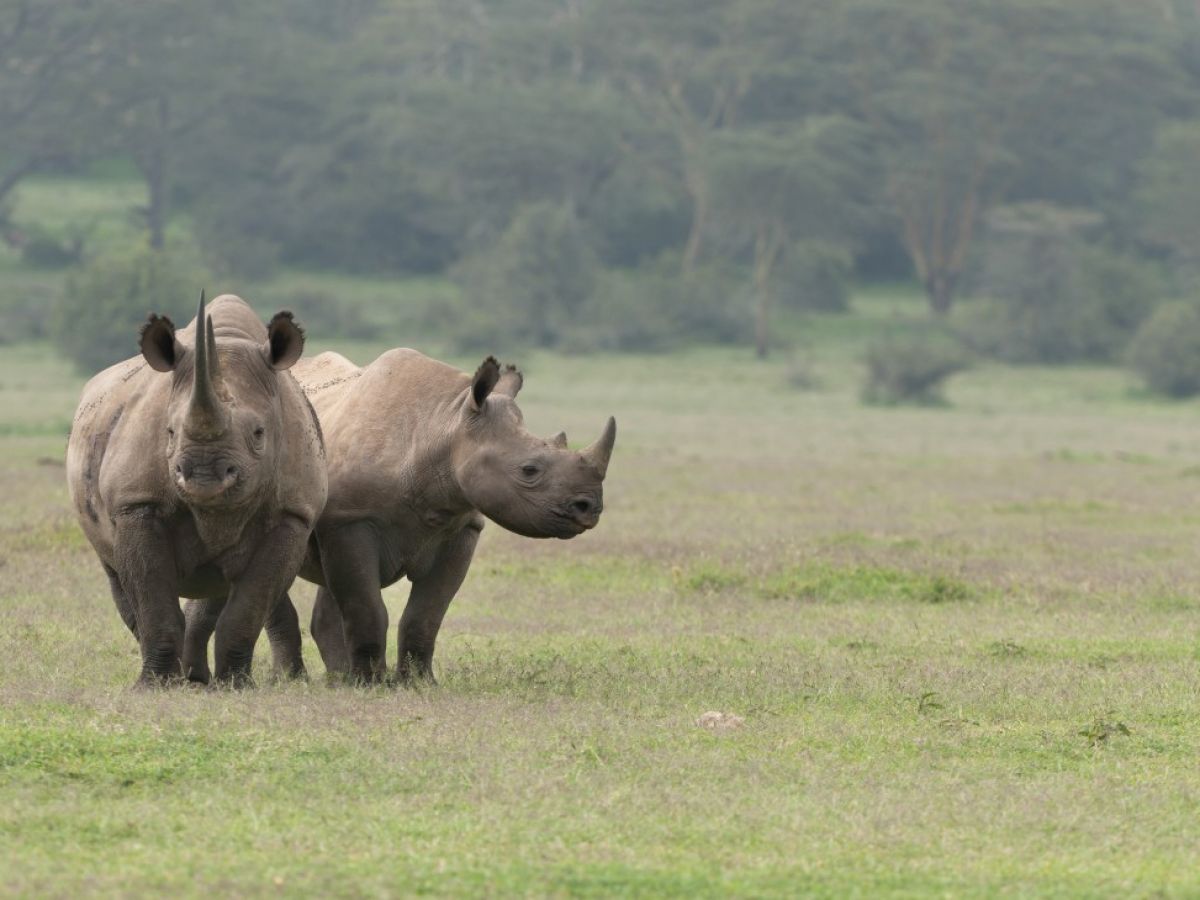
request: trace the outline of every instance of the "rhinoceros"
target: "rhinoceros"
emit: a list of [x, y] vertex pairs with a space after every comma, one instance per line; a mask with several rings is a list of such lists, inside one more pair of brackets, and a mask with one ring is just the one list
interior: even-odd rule
[[202, 293], [196, 319], [178, 334], [170, 318], [152, 314], [140, 331], [141, 356], [116, 364], [93, 377], [85, 386], [68, 441], [67, 474], [71, 497], [83, 529], [104, 567], [118, 612], [141, 646], [140, 684], [162, 683], [180, 675], [201, 683], [210, 680], [206, 643], [200, 656], [185, 653], [185, 622], [179, 598], [220, 598], [224, 609], [216, 623], [215, 672], [217, 680], [238, 682], [250, 679], [254, 644], [270, 616], [269, 632], [290, 636], [298, 625], [284, 621], [291, 605], [278, 603], [297, 573], [327, 493], [324, 445], [316, 415], [289, 370], [301, 355], [305, 336], [290, 312], [278, 312], [266, 327], [243, 300], [230, 294], [216, 298], [207, 309]]
[[[616, 423], [610, 418], [600, 439], [583, 451], [568, 451], [566, 434], [543, 440], [527, 431], [515, 399], [523, 383], [521, 373], [488, 357], [473, 376], [410, 349], [393, 349], [362, 369], [336, 353], [325, 353], [296, 365], [295, 374], [317, 411], [327, 443], [330, 493], [300, 575], [319, 586], [310, 628], [327, 669], [359, 681], [379, 681], [386, 675], [387, 613], [380, 590], [407, 576], [413, 585], [398, 627], [398, 679], [431, 678], [434, 646], [445, 612], [466, 576], [485, 517], [524, 537], [570, 539], [596, 526], [603, 508], [602, 485], [615, 441]], [[276, 645], [277, 659], [292, 672], [300, 663], [284, 659], [299, 643], [297, 634]], [[279, 613], [280, 621], [296, 621], [294, 611]], [[198, 618], [189, 613], [189, 641]]]

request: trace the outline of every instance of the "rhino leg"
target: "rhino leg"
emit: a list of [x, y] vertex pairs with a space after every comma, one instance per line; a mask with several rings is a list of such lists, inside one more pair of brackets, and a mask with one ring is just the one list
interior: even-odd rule
[[285, 592], [274, 605], [268, 618], [266, 628], [273, 656], [275, 671], [281, 676], [287, 678], [306, 678], [307, 674], [303, 660], [301, 635], [298, 615], [289, 595]]
[[138, 682], [142, 685], [159, 684], [182, 675], [181, 654], [184, 637], [184, 618], [180, 609], [175, 559], [165, 527], [156, 510], [150, 507], [138, 507], [119, 516], [115, 519], [114, 567], [129, 608], [136, 612], [136, 625], [142, 656], [142, 670]]
[[105, 564], [104, 569], [109, 582], [111, 592], [114, 602], [123, 621], [136, 640], [138, 636], [136, 610], [130, 598], [126, 595], [115, 570]]
[[259, 545], [246, 569], [233, 584], [227, 601], [217, 620], [215, 629], [214, 674], [218, 681], [242, 685], [250, 682], [254, 647], [275, 604], [286, 592], [303, 559], [309, 534], [309, 528], [297, 518], [290, 517], [268, 533]]
[[341, 614], [350, 675], [355, 681], [370, 683], [382, 681], [387, 671], [385, 655], [388, 620], [388, 613], [382, 599], [378, 539], [374, 528], [366, 523], [355, 523], [323, 534], [319, 537], [326, 583]]
[[448, 539], [438, 554], [433, 567], [427, 575], [414, 581], [410, 595], [398, 627], [398, 654], [397, 676], [401, 681], [422, 678], [434, 681], [432, 664], [435, 642], [448, 606], [460, 588], [470, 566], [480, 532], [477, 526], [469, 525]]
[[328, 673], [339, 675], [348, 675], [350, 671], [350, 658], [341, 613], [331, 592], [322, 586], [318, 590], [313, 610], [310, 629]]
[[184, 604], [185, 628], [185, 637], [183, 655], [183, 669], [186, 678], [190, 681], [207, 685], [212, 677], [208, 661], [208, 645], [225, 602], [224, 600], [202, 599], [190, 599]]

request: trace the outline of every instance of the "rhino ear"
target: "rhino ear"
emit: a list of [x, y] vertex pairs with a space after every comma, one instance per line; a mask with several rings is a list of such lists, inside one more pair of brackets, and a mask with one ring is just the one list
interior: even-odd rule
[[486, 399], [491, 393], [500, 380], [501, 372], [499, 364], [494, 357], [490, 356], [480, 364], [473, 378], [471, 388], [471, 399], [473, 408], [477, 411], [481, 409]]
[[514, 365], [505, 365], [500, 375], [498, 383], [494, 389], [496, 393], [515, 399], [523, 384], [523, 375]]
[[268, 325], [268, 334], [267, 353], [270, 365], [276, 372], [288, 369], [302, 356], [305, 340], [305, 334], [303, 328], [294, 319], [293, 313], [287, 310], [276, 313]]
[[172, 371], [176, 366], [183, 353], [183, 346], [175, 339], [175, 326], [169, 317], [150, 314], [146, 322], [141, 328], [139, 334], [139, 343], [142, 355], [152, 368], [160, 372]]

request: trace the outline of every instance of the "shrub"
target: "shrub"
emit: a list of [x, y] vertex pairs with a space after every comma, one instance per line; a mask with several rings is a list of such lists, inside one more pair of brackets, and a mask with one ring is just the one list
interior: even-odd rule
[[773, 289], [777, 303], [784, 308], [830, 312], [841, 312], [848, 309], [854, 258], [848, 248], [824, 242], [807, 241], [798, 243], [791, 249], [773, 279]]
[[1200, 307], [1191, 303], [1173, 303], [1161, 307], [1140, 328], [1130, 346], [1129, 357], [1131, 365], [1141, 375], [1152, 390], [1173, 397], [1188, 397], [1200, 393]]
[[879, 405], [913, 404], [918, 405], [938, 405], [945, 402], [941, 393], [944, 382], [949, 376], [969, 368], [970, 362], [961, 349], [943, 340], [916, 336], [891, 338], [871, 344], [866, 354], [867, 378], [863, 393], [863, 402]]
[[332, 293], [318, 289], [301, 289], [288, 292], [267, 291], [256, 300], [255, 306], [267, 316], [280, 309], [291, 310], [309, 334], [324, 337], [341, 337], [355, 339], [370, 339], [379, 337], [378, 329], [365, 317], [362, 305]]
[[796, 390], [804, 391], [817, 389], [821, 387], [822, 381], [816, 370], [811, 352], [808, 348], [803, 349], [791, 348], [788, 353], [785, 371], [785, 383], [790, 387]]
[[82, 260], [85, 238], [84, 231], [76, 229], [65, 237], [61, 237], [43, 228], [35, 227], [27, 230], [21, 249], [22, 260], [33, 267], [47, 269], [60, 269], [77, 264]]
[[[190, 309], [203, 283], [200, 273], [176, 253], [138, 246], [100, 256], [68, 275], [64, 292], [55, 307], [51, 322], [51, 334], [68, 357], [85, 373], [101, 369], [137, 353], [136, 337], [139, 325], [151, 311], [181, 313]], [[181, 326], [186, 319], [183, 314], [175, 319]]]
[[1096, 227], [1097, 216], [1040, 204], [1028, 204], [1003, 210], [990, 221], [981, 273], [975, 293], [988, 297], [988, 303], [965, 333], [969, 341], [981, 351], [1014, 362], [1065, 363], [1080, 361], [1110, 361], [1118, 358], [1141, 323], [1149, 316], [1165, 289], [1158, 270], [1147, 263], [1086, 242], [1086, 233]]
[[573, 328], [584, 304], [594, 290], [599, 272], [599, 262], [572, 211], [558, 204], [538, 203], [523, 207], [491, 247], [464, 260], [452, 273], [464, 292], [453, 336], [464, 349], [491, 348], [498, 342], [548, 347], [558, 345], [566, 333]]
[[577, 318], [563, 336], [562, 346], [580, 352], [603, 350], [632, 351], [664, 351], [685, 342], [718, 343], [738, 343], [749, 338], [751, 320], [749, 299], [734, 272], [719, 263], [701, 264], [686, 274], [680, 272], [678, 256], [669, 254], [632, 272], [617, 270], [603, 273], [598, 280], [596, 289], [583, 305]]

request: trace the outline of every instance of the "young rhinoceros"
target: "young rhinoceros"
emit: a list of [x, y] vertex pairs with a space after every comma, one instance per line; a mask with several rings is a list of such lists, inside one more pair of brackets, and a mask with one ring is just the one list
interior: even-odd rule
[[581, 452], [568, 451], [565, 433], [546, 441], [527, 432], [515, 400], [523, 378], [512, 366], [502, 371], [495, 358], [487, 358], [473, 376], [411, 350], [396, 348], [362, 369], [335, 353], [325, 353], [296, 367], [296, 374], [317, 411], [327, 441], [331, 498], [318, 523], [301, 576], [320, 585], [311, 629], [327, 669], [361, 680], [378, 680], [386, 671], [385, 652], [388, 618], [380, 590], [407, 575], [413, 586], [398, 628], [398, 677], [430, 677], [435, 641], [447, 608], [465, 578], [485, 517], [518, 534], [538, 538], [572, 538], [597, 525], [603, 507], [602, 486], [615, 440], [616, 422], [610, 418], [600, 440]]
[[207, 654], [188, 660], [184, 651], [185, 624], [179, 597], [218, 599], [225, 607], [216, 626], [215, 670], [218, 680], [248, 680], [254, 645], [270, 614], [273, 633], [291, 633], [297, 625], [282, 620], [292, 607], [278, 603], [296, 574], [327, 493], [324, 449], [316, 416], [288, 369], [301, 356], [304, 334], [288, 312], [280, 312], [266, 328], [244, 301], [229, 294], [213, 300], [208, 316], [202, 293], [197, 318], [178, 335], [170, 319], [152, 314], [139, 335], [142, 355], [113, 366], [88, 381], [72, 426], [67, 455], [67, 473], [72, 500], [84, 531], [103, 564], [118, 611], [141, 645], [141, 683], [154, 683], [185, 674], [194, 681], [209, 681]]

